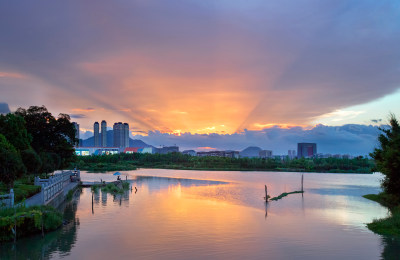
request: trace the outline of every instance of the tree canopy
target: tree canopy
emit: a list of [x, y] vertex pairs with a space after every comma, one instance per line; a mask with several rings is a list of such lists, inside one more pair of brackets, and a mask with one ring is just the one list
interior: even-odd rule
[[[61, 114], [56, 118], [49, 112], [45, 106], [37, 107], [39, 106], [32, 106], [27, 109], [20, 108], [14, 113], [24, 118], [26, 123], [26, 129], [32, 138], [31, 147], [39, 154], [44, 153], [55, 154], [58, 156], [56, 159], [60, 158], [60, 167], [62, 168], [67, 167], [74, 157], [74, 151], [73, 146], [78, 141], [75, 137], [75, 127], [70, 121], [69, 115], [65, 114]], [[52, 155], [54, 160], [55, 156]]]
[[25, 125], [25, 121], [23, 117], [11, 113], [4, 115], [0, 115], [0, 133], [4, 135], [9, 142], [19, 151], [25, 150], [30, 148], [31, 137], [28, 133]]
[[8, 142], [4, 135], [0, 134], [0, 181], [5, 183], [7, 186], [12, 187], [15, 179], [25, 173], [25, 168], [22, 162], [21, 158], [19, 154], [12, 144]]
[[375, 148], [373, 152], [369, 155], [376, 160], [376, 166], [377, 170], [381, 172], [385, 176], [381, 184], [383, 189], [386, 193], [394, 195], [400, 199], [400, 126], [398, 121], [392, 113], [390, 116], [390, 128], [380, 128], [382, 133], [379, 135], [378, 140], [380, 144], [380, 148]]

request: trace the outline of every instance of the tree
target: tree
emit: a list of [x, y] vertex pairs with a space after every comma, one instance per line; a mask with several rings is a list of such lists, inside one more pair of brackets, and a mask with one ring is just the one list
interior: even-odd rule
[[31, 148], [29, 149], [28, 149], [21, 151], [21, 157], [24, 164], [27, 170], [27, 173], [30, 174], [37, 174], [40, 168], [42, 163], [40, 158], [38, 154]]
[[31, 138], [27, 131], [24, 118], [20, 116], [10, 113], [6, 115], [0, 115], [0, 133], [4, 135], [9, 142], [19, 151], [25, 150], [30, 148]]
[[25, 172], [25, 168], [23, 164], [20, 156], [16, 149], [12, 145], [4, 136], [5, 135], [0, 134], [0, 181], [5, 183], [8, 188], [12, 188], [14, 182], [16, 178], [21, 176]]
[[380, 144], [380, 148], [375, 148], [373, 152], [369, 155], [376, 160], [376, 166], [377, 170], [381, 172], [384, 176], [381, 185], [385, 193], [393, 195], [400, 199], [400, 126], [398, 121], [392, 113], [390, 116], [390, 128], [380, 128], [381, 133], [378, 138]]
[[40, 168], [40, 172], [42, 173], [46, 173], [46, 175], [56, 170], [55, 164], [52, 155], [49, 153], [43, 152], [41, 153], [40, 154], [40, 158], [42, 163]]
[[67, 167], [74, 158], [74, 150], [73, 145], [79, 141], [75, 137], [75, 127], [70, 121], [69, 115], [63, 114], [59, 114], [58, 118], [55, 118], [45, 107], [32, 106], [28, 109], [19, 108], [14, 114], [21, 116], [25, 119], [27, 131], [32, 137], [31, 147], [39, 154], [44, 153], [56, 154], [61, 159], [60, 166], [62, 168]]

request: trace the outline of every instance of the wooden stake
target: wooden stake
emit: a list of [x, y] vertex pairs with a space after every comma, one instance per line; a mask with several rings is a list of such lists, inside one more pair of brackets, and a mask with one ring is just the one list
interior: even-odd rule
[[302, 174], [301, 183], [301, 191], [304, 192], [303, 186], [304, 180], [304, 174]]
[[92, 214], [94, 214], [93, 201], [93, 197], [94, 195], [92, 191]]
[[267, 189], [267, 185], [265, 185], [265, 201], [268, 202], [268, 196]]

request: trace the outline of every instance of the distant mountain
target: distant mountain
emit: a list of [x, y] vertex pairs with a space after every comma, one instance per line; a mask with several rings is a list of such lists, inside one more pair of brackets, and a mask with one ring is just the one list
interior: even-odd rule
[[251, 146], [249, 147], [248, 147], [243, 150], [239, 153], [240, 157], [259, 157], [259, 153], [262, 149], [259, 147]]
[[[129, 138], [129, 146], [132, 147], [154, 147], [151, 145], [147, 144], [141, 140]], [[90, 138], [82, 140], [82, 146], [85, 147], [93, 147], [94, 145], [94, 136], [90, 137]], [[107, 147], [113, 147], [113, 130], [108, 130], [107, 133]]]

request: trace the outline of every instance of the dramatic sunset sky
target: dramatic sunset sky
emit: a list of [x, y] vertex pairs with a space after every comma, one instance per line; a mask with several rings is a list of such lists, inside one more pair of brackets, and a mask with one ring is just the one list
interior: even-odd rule
[[[106, 120], [109, 126], [118, 121], [129, 122], [133, 135], [154, 145], [166, 145], [177, 144], [187, 148], [208, 147], [222, 149], [238, 149], [257, 144], [283, 152], [301, 141], [321, 141], [321, 151], [365, 153], [374, 145], [376, 125], [385, 124], [390, 111], [400, 116], [400, 1], [336, 0], [329, 1], [187, 0], [129, 0], [78, 0], [74, 1], [0, 1], [0, 103], [3, 110], [34, 105], [45, 105], [53, 114], [68, 113], [81, 127], [83, 137], [90, 136], [94, 121]], [[324, 148], [321, 133], [328, 141]]]

